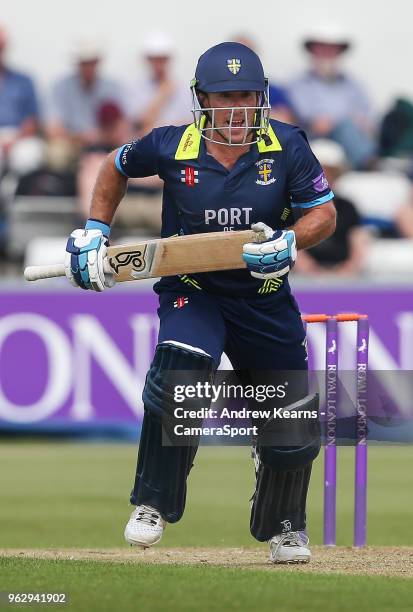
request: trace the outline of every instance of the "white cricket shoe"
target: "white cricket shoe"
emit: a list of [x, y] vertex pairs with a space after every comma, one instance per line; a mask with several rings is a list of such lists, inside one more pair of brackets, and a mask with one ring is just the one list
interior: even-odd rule
[[273, 537], [269, 540], [270, 552], [270, 561], [274, 563], [305, 563], [310, 561], [311, 553], [308, 545], [309, 543], [309, 539], [304, 532], [297, 531], [297, 532], [290, 531]]
[[125, 539], [129, 544], [144, 547], [149, 547], [158, 543], [161, 539], [164, 530], [166, 526], [166, 521], [164, 521], [158, 511], [152, 507], [145, 505], [140, 505], [135, 508], [125, 528], [124, 535]]

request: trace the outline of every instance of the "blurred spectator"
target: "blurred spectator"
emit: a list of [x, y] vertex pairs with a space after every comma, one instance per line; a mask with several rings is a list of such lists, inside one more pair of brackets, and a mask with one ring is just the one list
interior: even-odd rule
[[344, 197], [351, 197], [355, 202], [364, 224], [374, 228], [376, 234], [385, 238], [413, 237], [413, 197], [411, 181], [401, 172], [392, 170], [392, 171], [368, 171], [349, 172], [338, 178], [335, 184], [335, 191]]
[[149, 132], [155, 127], [172, 124], [178, 125], [192, 122], [191, 107], [191, 100], [189, 84], [185, 84], [177, 80], [174, 75], [171, 67], [174, 51], [173, 43], [165, 33], [153, 33], [146, 38], [143, 45], [143, 54], [149, 74], [144, 78], [140, 78], [131, 86], [128, 98], [128, 113], [136, 128], [137, 134], [140, 136]]
[[5, 29], [0, 25], [0, 162], [2, 166], [6, 165], [8, 155], [15, 144], [27, 138], [32, 138], [37, 134], [39, 114], [38, 103], [33, 83], [30, 77], [8, 67], [5, 59], [8, 40]]
[[[335, 194], [334, 200], [337, 212], [337, 222], [336, 229], [333, 235], [316, 246], [304, 251], [300, 251], [295, 268], [296, 272], [307, 275], [320, 275], [331, 274], [343, 276], [355, 275], [362, 270], [365, 260], [365, 248], [368, 238], [365, 231], [361, 226], [360, 216], [352, 202]], [[334, 142], [326, 139], [319, 139], [311, 143], [312, 150], [322, 165], [327, 179], [334, 191], [334, 183], [347, 169], [347, 161], [344, 150], [341, 146]]]
[[342, 58], [351, 45], [349, 39], [332, 26], [320, 28], [304, 40], [304, 47], [308, 53], [311, 66], [307, 72], [290, 84], [289, 93], [294, 108], [300, 122], [309, 132], [311, 138], [330, 138], [342, 145], [352, 166], [356, 168], [366, 167], [374, 160], [375, 148], [372, 133], [373, 124], [370, 106], [364, 89], [350, 76], [341, 71]]
[[76, 72], [60, 80], [53, 87], [50, 104], [47, 129], [49, 138], [53, 141], [59, 141], [63, 147], [67, 147], [69, 157], [75, 155], [80, 147], [97, 144], [101, 136], [97, 123], [97, 111], [103, 102], [112, 101], [120, 104], [121, 91], [118, 83], [100, 76], [99, 71], [102, 55], [101, 49], [96, 42], [90, 40], [81, 42], [76, 48], [75, 52]]
[[[89, 217], [89, 212], [92, 190], [101, 165], [109, 152], [132, 139], [130, 123], [119, 105], [113, 102], [105, 102], [97, 109], [97, 127], [96, 142], [84, 148], [80, 156], [77, 177], [77, 181], [80, 209], [80, 214], [85, 218]], [[132, 179], [128, 182], [131, 192], [143, 189], [150, 193], [160, 191], [163, 182], [156, 176], [137, 179]]]
[[65, 172], [57, 171], [45, 164], [37, 169], [22, 177], [18, 183], [15, 194], [17, 196], [62, 197], [74, 197], [77, 195], [75, 181], [73, 174]]
[[393, 107], [385, 116], [382, 122], [380, 133], [380, 154], [385, 157], [399, 158], [406, 160], [406, 167], [409, 171], [412, 165], [413, 157], [413, 103], [407, 99], [399, 98], [395, 102]]
[[413, 194], [411, 190], [409, 201], [405, 203], [398, 212], [396, 216], [396, 225], [401, 237], [413, 239]]
[[87, 218], [88, 216], [92, 191], [100, 166], [109, 152], [131, 139], [130, 125], [120, 107], [115, 102], [105, 102], [97, 109], [96, 118], [96, 131], [95, 142], [84, 148], [80, 156], [77, 177], [77, 181], [81, 212], [82, 216]]
[[[270, 114], [271, 118], [288, 123], [294, 123], [294, 118], [293, 109], [286, 89], [279, 84], [271, 81], [269, 83], [269, 100], [271, 107], [271, 112]], [[256, 52], [257, 46], [254, 40], [249, 35], [241, 34], [230, 39], [249, 47]]]
[[89, 145], [85, 150], [91, 152], [91, 151], [108, 153], [117, 147], [131, 139], [132, 135], [132, 129], [121, 107], [116, 102], [108, 101], [103, 103], [98, 107], [96, 115], [97, 130], [96, 141], [93, 145]]

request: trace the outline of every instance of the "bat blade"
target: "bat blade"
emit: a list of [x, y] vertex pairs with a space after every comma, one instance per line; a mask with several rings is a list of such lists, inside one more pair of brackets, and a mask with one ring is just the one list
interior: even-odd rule
[[[135, 244], [111, 246], [108, 249], [108, 256], [105, 262], [105, 268], [107, 272], [113, 272], [117, 282], [205, 272], [218, 271], [245, 268], [246, 266], [242, 259], [242, 246], [248, 242], [262, 242], [266, 235], [250, 230], [242, 231], [228, 231], [197, 234], [144, 241]], [[24, 274], [26, 280], [37, 280], [65, 275], [64, 264], [55, 264], [54, 265], [34, 266], [25, 269]]]
[[215, 232], [153, 240], [127, 246], [113, 246], [108, 249], [108, 261], [115, 273], [116, 281], [123, 281], [157, 277], [245, 268], [245, 264], [242, 259], [242, 246], [248, 242], [257, 242], [257, 234], [251, 230], [236, 232]]

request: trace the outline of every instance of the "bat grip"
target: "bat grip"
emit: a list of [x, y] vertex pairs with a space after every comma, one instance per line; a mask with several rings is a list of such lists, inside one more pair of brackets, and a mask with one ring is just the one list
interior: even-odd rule
[[[52, 265], [48, 265], [30, 266], [25, 268], [24, 273], [24, 278], [28, 281], [34, 281], [43, 279], [60, 277], [65, 276], [65, 269], [64, 264], [54, 264]], [[113, 270], [110, 265], [106, 258], [104, 261], [104, 269], [105, 273], [113, 273]]]
[[24, 278], [28, 281], [32, 281], [49, 278], [65, 276], [65, 271], [64, 264], [56, 264], [52, 265], [48, 265], [30, 266], [25, 268], [24, 273]]

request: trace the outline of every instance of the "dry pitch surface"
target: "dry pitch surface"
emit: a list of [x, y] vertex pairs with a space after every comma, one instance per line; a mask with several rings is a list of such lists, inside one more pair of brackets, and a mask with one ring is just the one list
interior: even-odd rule
[[367, 575], [377, 575], [413, 578], [413, 547], [368, 547], [361, 549], [346, 547], [329, 548], [318, 546], [312, 547], [313, 557], [309, 564], [274, 565], [267, 562], [267, 549], [233, 548], [178, 548], [170, 549], [160, 548], [143, 550], [135, 548], [87, 549], [0, 549], [0, 557], [13, 557], [29, 559], [64, 560], [81, 560], [118, 563], [124, 563], [174, 565], [194, 565], [236, 567], [247, 569], [278, 571], [277, 569], [295, 572], [308, 572], [322, 574]]

